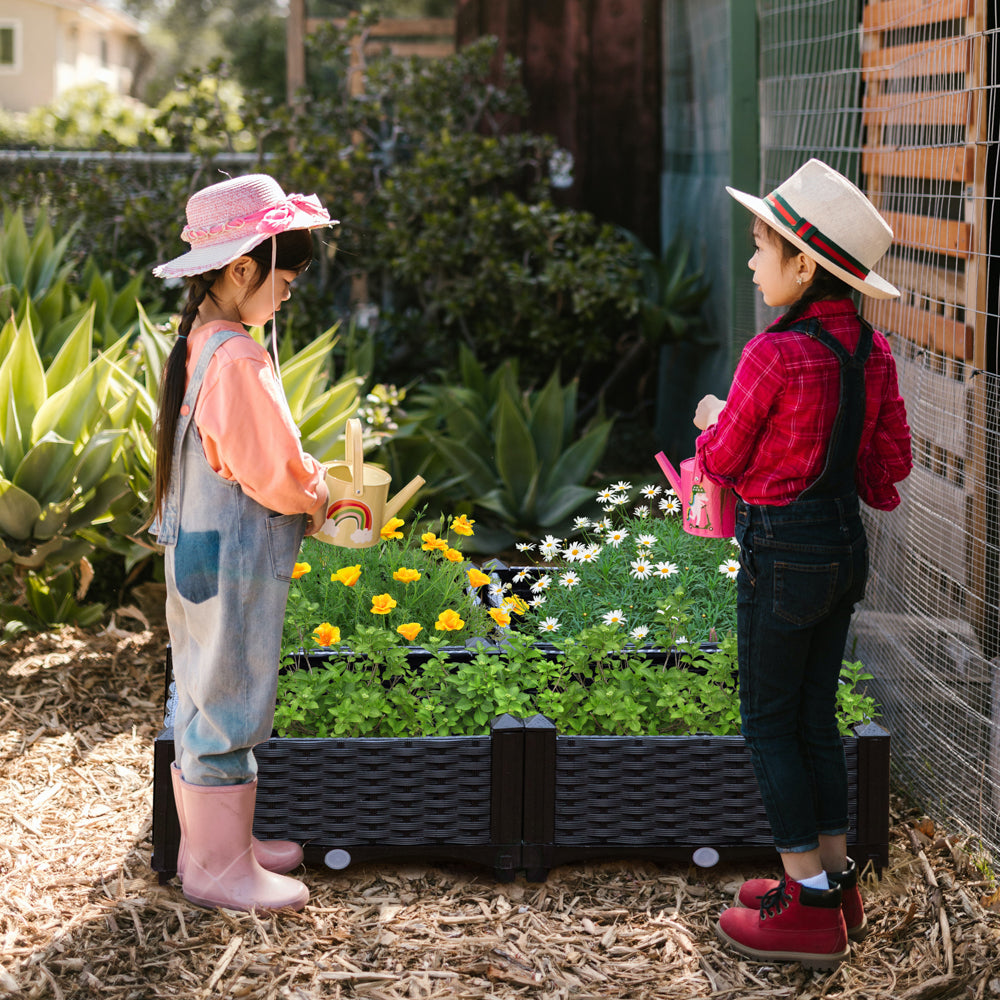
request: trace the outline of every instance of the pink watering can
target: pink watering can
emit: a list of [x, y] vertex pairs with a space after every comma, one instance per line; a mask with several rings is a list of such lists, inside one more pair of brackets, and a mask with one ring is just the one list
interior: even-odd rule
[[347, 548], [367, 548], [379, 541], [382, 528], [417, 491], [426, 481], [418, 475], [392, 498], [387, 499], [391, 476], [379, 467], [363, 463], [361, 421], [355, 418], [347, 420], [345, 440], [346, 461], [332, 463], [327, 467], [326, 478], [330, 498], [325, 523], [313, 537], [324, 542]]
[[733, 490], [719, 485], [704, 477], [695, 457], [680, 461], [680, 474], [674, 468], [663, 452], [656, 454], [655, 458], [682, 503], [682, 527], [689, 534], [705, 537], [733, 537], [735, 530], [735, 512], [737, 496]]

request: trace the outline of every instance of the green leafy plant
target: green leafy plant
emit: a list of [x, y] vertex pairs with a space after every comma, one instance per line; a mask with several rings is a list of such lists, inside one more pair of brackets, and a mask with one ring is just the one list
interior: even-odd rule
[[439, 488], [455, 506], [475, 514], [479, 523], [474, 548], [478, 551], [501, 551], [516, 539], [566, 527], [572, 515], [592, 499], [593, 490], [585, 485], [604, 453], [612, 421], [596, 419], [580, 431], [577, 420], [577, 381], [561, 384], [557, 369], [540, 390], [520, 390], [517, 363], [509, 360], [489, 375], [469, 349], [459, 348], [459, 384], [444, 382], [419, 387], [411, 396], [412, 403], [386, 450], [388, 467], [401, 482], [419, 474]]

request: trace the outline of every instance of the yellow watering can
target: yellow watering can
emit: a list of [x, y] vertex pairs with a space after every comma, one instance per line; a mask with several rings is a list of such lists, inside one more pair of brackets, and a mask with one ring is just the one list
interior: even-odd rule
[[326, 480], [330, 496], [325, 524], [312, 536], [321, 541], [347, 548], [363, 548], [372, 546], [378, 541], [383, 527], [426, 481], [418, 475], [389, 501], [388, 494], [391, 476], [383, 470], [363, 462], [361, 422], [355, 417], [346, 422], [346, 461], [332, 463], [327, 467]]

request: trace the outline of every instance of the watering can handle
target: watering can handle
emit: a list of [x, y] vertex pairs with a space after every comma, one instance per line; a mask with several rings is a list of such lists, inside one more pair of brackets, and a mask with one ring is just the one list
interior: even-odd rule
[[664, 452], [661, 451], [655, 455], [655, 459], [676, 493], [680, 496], [681, 490], [681, 478], [679, 474], [669, 461]]
[[364, 491], [363, 462], [363, 444], [361, 426], [361, 421], [356, 418], [351, 418], [346, 421], [345, 442], [345, 457], [350, 467], [352, 487], [355, 495], [360, 496]]

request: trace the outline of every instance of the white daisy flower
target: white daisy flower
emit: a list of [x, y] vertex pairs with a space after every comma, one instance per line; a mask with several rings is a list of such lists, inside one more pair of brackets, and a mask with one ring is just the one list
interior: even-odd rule
[[531, 584], [531, 590], [536, 593], [543, 591], [549, 587], [551, 583], [551, 578], [549, 574], [544, 574]]
[[648, 506], [643, 505], [635, 507], [633, 511], [634, 516], [640, 519], [645, 519], [649, 517], [649, 510]]
[[574, 519], [574, 527], [578, 529], [589, 527], [591, 523], [589, 518], [583, 516], [579, 516]]
[[580, 558], [580, 563], [588, 563], [588, 564], [596, 562], [602, 550], [602, 547], [597, 545], [591, 545], [582, 552]]
[[637, 546], [648, 548], [652, 547], [657, 541], [656, 536], [651, 534], [642, 534], [637, 537], [636, 542]]
[[620, 528], [609, 531], [606, 541], [617, 549], [629, 534], [627, 530], [623, 528]]
[[691, 641], [687, 637], [683, 636], [679, 636], [674, 639], [674, 643], [677, 645], [683, 644], [687, 644]]
[[626, 619], [623, 613], [622, 609], [615, 609], [603, 615], [603, 620], [604, 624], [622, 626], [626, 623]]
[[667, 578], [677, 573], [678, 571], [678, 565], [668, 561], [657, 563], [655, 568], [657, 576], [663, 578]]
[[619, 494], [614, 498], [613, 503], [616, 506], [621, 506], [629, 502], [629, 497], [625, 494]]
[[740, 546], [738, 539], [734, 537], [729, 540], [731, 545], [736, 548], [739, 548]]
[[611, 525], [609, 517], [605, 517], [600, 520], [593, 523], [594, 532], [599, 534], [610, 529]]
[[630, 635], [634, 640], [640, 641], [646, 638], [649, 632], [649, 626], [639, 626], [631, 630]]
[[569, 562], [574, 562], [578, 561], [583, 550], [586, 546], [579, 542], [569, 543], [562, 551], [562, 556]]
[[581, 583], [579, 575], [571, 571], [562, 574], [559, 580], [559, 584], [567, 589], [571, 589]]
[[719, 572], [731, 579], [735, 579], [737, 577], [739, 570], [739, 564], [738, 560], [732, 559], [728, 559], [719, 566]]
[[676, 496], [665, 496], [658, 502], [659, 509], [665, 514], [678, 514], [681, 510], [681, 505]]
[[530, 574], [530, 570], [526, 568], [523, 568], [516, 573], [511, 579], [515, 582], [521, 582], [528, 578]]
[[559, 620], [551, 616], [544, 619], [539, 625], [539, 631], [551, 633], [557, 631], [560, 626]]
[[651, 500], [657, 497], [662, 490], [661, 486], [653, 484], [649, 484], [640, 489], [640, 494], [647, 499]]
[[[494, 583], [489, 586], [488, 593], [491, 597], [498, 599], [502, 597], [506, 588], [505, 585], [498, 583]], [[517, 579], [516, 575], [514, 579]]]
[[529, 603], [530, 607], [534, 608], [538, 608], [542, 606], [546, 601], [546, 596], [543, 594], [538, 594], [533, 597]]
[[615, 489], [611, 487], [606, 487], [597, 494], [596, 498], [599, 503], [609, 503], [615, 498]]
[[516, 550], [523, 552], [529, 552], [534, 550], [535, 544], [531, 542], [517, 542], [516, 545]]
[[631, 483], [623, 481], [619, 481], [618, 483], [614, 484], [613, 489], [617, 491], [622, 491], [629, 492], [632, 488]]
[[652, 574], [653, 570], [648, 562], [640, 558], [630, 562], [632, 576], [637, 579], [648, 579]]
[[558, 550], [562, 544], [562, 540], [549, 535], [540, 543], [540, 551], [543, 556], [547, 558], [552, 558], [557, 554]]

